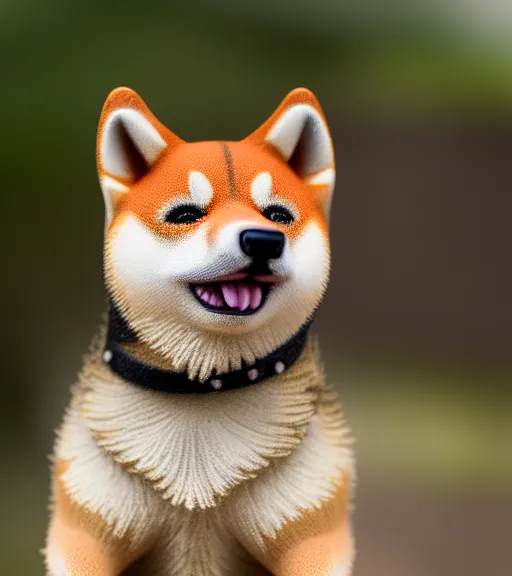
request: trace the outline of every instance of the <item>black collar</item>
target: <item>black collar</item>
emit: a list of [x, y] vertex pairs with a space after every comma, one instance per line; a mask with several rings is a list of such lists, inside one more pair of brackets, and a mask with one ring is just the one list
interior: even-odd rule
[[123, 347], [122, 343], [136, 342], [137, 338], [135, 334], [113, 304], [111, 303], [109, 310], [109, 322], [106, 342], [103, 358], [112, 371], [126, 380], [145, 388], [161, 392], [203, 394], [238, 389], [260, 382], [287, 370], [295, 363], [302, 353], [306, 344], [310, 321], [303, 325], [297, 333], [288, 341], [265, 357], [249, 365], [243, 363], [242, 369], [222, 374], [216, 374], [204, 382], [189, 379], [186, 371], [180, 372], [157, 368], [137, 359], [128, 353]]

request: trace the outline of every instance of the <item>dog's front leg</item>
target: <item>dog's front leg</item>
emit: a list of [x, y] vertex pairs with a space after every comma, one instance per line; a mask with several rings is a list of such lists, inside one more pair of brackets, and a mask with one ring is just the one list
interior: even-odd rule
[[57, 510], [52, 519], [48, 536], [47, 546], [45, 551], [48, 576], [118, 576], [121, 572], [123, 563], [100, 540], [89, 533], [85, 528], [71, 524], [64, 518], [61, 512]]
[[307, 539], [299, 543], [287, 547], [283, 553], [275, 554], [270, 564], [273, 576], [347, 576], [351, 575], [352, 559], [352, 546], [346, 533], [346, 529], [342, 529]]
[[320, 507], [305, 511], [296, 519], [283, 525], [274, 538], [267, 540], [266, 546], [265, 563], [275, 576], [348, 576], [351, 572], [353, 557], [353, 541], [348, 510], [348, 488], [346, 484], [339, 486], [335, 495]]
[[48, 576], [119, 576], [135, 558], [133, 554], [129, 552], [128, 542], [113, 537], [102, 519], [73, 500], [66, 491], [60, 480], [57, 467], [54, 476], [54, 496], [53, 509], [44, 552]]
[[276, 505], [271, 504], [267, 507], [263, 501], [258, 508], [260, 516], [254, 523], [247, 521], [247, 515], [257, 509], [247, 507], [241, 515], [242, 522], [238, 524], [238, 536], [243, 544], [256, 560], [275, 576], [350, 576], [354, 554], [354, 549], [349, 510], [351, 484], [349, 472], [345, 472], [333, 492], [331, 497], [316, 504], [303, 509], [291, 519], [281, 523], [278, 529], [271, 534], [255, 536], [259, 531], [255, 527], [268, 525], [272, 513], [275, 513]]

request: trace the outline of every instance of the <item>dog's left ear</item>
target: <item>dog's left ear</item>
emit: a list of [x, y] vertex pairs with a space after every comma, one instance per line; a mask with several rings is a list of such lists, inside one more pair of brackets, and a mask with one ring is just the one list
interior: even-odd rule
[[97, 163], [101, 186], [105, 202], [106, 224], [108, 225], [120, 200], [153, 166], [167, 150], [172, 150], [184, 142], [161, 123], [153, 114], [139, 95], [129, 88], [120, 87], [110, 93], [104, 105], [99, 123], [97, 139]]
[[335, 180], [335, 167], [334, 152], [331, 137], [324, 114], [316, 97], [312, 92], [304, 88], [297, 88], [288, 94], [277, 109], [267, 121], [248, 137], [247, 141], [270, 147], [278, 153], [282, 158], [306, 184], [310, 186], [324, 212], [328, 217]]

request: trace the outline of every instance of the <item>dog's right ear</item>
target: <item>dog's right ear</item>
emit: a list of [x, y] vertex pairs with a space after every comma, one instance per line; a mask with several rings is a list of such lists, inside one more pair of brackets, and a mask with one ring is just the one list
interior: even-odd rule
[[308, 187], [324, 213], [328, 218], [335, 181], [335, 159], [331, 136], [326, 120], [319, 102], [314, 94], [306, 88], [297, 88], [287, 95], [276, 110], [258, 129], [248, 136], [245, 140], [258, 145], [272, 148]]
[[97, 164], [100, 181], [105, 203], [106, 225], [110, 224], [120, 199], [147, 173], [166, 151], [180, 145], [183, 141], [158, 121], [138, 94], [129, 88], [121, 87], [112, 91], [105, 102], [100, 119], [97, 140]]

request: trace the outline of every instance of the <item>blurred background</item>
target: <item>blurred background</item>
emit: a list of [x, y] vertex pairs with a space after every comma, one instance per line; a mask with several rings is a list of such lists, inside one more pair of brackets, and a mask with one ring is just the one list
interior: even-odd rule
[[126, 84], [139, 92], [159, 118], [184, 139], [241, 139], [264, 120], [289, 90], [301, 84], [312, 89], [323, 104], [336, 143], [338, 180], [332, 215], [333, 273], [329, 294], [316, 322], [329, 375], [337, 387], [357, 440], [358, 474], [355, 526], [358, 548], [355, 576], [477, 576], [511, 574], [510, 541], [512, 514], [512, 278], [510, 262], [512, 201], [512, 4], [497, 0], [408, 2], [345, 0], [199, 0], [151, 2], [83, 0], [0, 0], [1, 134], [4, 271], [3, 294], [0, 509], [1, 574], [43, 575], [40, 555], [47, 519], [48, 455], [72, 385], [104, 307], [101, 267], [103, 207], [95, 169], [95, 130], [102, 104], [111, 88]]

